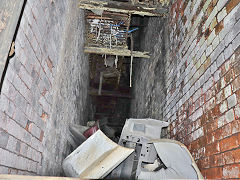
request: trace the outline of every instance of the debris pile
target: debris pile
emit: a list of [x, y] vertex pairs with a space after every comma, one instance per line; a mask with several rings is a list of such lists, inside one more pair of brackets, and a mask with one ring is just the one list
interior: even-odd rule
[[[94, 179], [100, 179], [104, 178], [109, 179], [115, 178], [126, 179], [140, 179], [147, 180], [170, 179], [204, 179], [200, 172], [189, 151], [182, 143], [168, 139], [161, 139], [162, 128], [169, 126], [168, 122], [161, 121], [153, 119], [128, 119], [125, 124], [122, 131], [118, 144], [109, 139], [99, 128], [99, 123], [92, 123], [91, 127], [71, 126], [70, 130], [74, 137], [78, 137], [80, 141], [74, 140], [79, 143], [84, 142], [63, 161], [63, 168], [66, 175], [72, 177], [76, 177]], [[112, 132], [108, 128], [106, 132]], [[113, 132], [108, 134], [112, 135], [115, 133]], [[89, 137], [85, 134], [88, 132]]]

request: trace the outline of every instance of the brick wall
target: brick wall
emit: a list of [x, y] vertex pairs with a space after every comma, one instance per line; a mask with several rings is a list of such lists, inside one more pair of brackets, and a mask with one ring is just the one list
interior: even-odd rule
[[[171, 122], [169, 129], [169, 137], [183, 142], [189, 149], [197, 163], [204, 177], [209, 178], [223, 178], [227, 179], [240, 177], [240, 132], [240, 48], [240, 5], [238, 0], [177, 0], [172, 2], [168, 21], [164, 21], [154, 18], [150, 18], [148, 25], [144, 30], [144, 38], [142, 44], [143, 49], [151, 52], [152, 56], [149, 60], [139, 60], [135, 66], [135, 75], [136, 79], [133, 88], [135, 98], [132, 102], [131, 113], [131, 117], [150, 117]], [[168, 27], [168, 38], [164, 38], [167, 30], [164, 31], [164, 27]], [[165, 43], [166, 55], [162, 56], [164, 52], [164, 47], [163, 43]]]
[[201, 170], [202, 174], [207, 178], [235, 178], [240, 177], [239, 154], [240, 156], [240, 122], [239, 118], [240, 110], [239, 106], [240, 102], [239, 90], [240, 86], [240, 33], [240, 5], [238, 0], [207, 0], [195, 1], [179, 0], [174, 2], [171, 8], [170, 19], [170, 58], [167, 63], [166, 70], [167, 79], [166, 81], [167, 91], [166, 104], [164, 112], [165, 119], [169, 119], [171, 123], [170, 130], [170, 137], [181, 141], [187, 145]]
[[10, 61], [3, 84], [0, 102], [0, 173], [23, 174], [59, 175], [61, 172], [61, 164], [62, 160], [69, 152], [69, 146], [67, 142], [68, 134], [68, 124], [73, 123], [79, 123], [83, 122], [87, 114], [88, 61], [82, 51], [84, 39], [83, 31], [84, 27], [83, 16], [83, 12], [78, 9], [77, 2], [72, 0], [67, 1], [63, 0], [28, 0], [26, 4], [15, 42], [15, 55]]
[[[166, 57], [168, 57], [168, 52], [166, 51], [166, 47], [168, 44], [167, 32], [168, 34], [166, 23], [167, 25], [167, 19], [160, 19], [156, 17], [153, 17], [148, 19], [145, 18], [143, 22], [140, 23], [146, 25], [145, 28], [141, 27], [139, 31], [140, 37], [136, 37], [134, 43], [134, 47], [139, 46], [144, 51], [148, 51], [151, 55], [151, 59], [138, 59], [134, 58], [133, 73], [133, 90], [134, 98], [131, 102], [131, 117], [140, 118], [145, 118], [149, 117], [158, 119], [163, 121], [163, 110], [165, 103], [166, 86], [165, 85], [165, 69]], [[141, 37], [140, 45], [138, 45], [138, 41]]]

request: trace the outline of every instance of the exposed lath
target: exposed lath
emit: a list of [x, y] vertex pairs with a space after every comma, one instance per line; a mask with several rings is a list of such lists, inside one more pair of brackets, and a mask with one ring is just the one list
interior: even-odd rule
[[[115, 1], [99, 0], [79, 0], [79, 7], [86, 10], [85, 12], [86, 26], [86, 39], [84, 52], [91, 54], [101, 54], [105, 57], [104, 60], [106, 65], [107, 55], [116, 56], [116, 63], [119, 56], [131, 56], [130, 73], [130, 88], [132, 85], [132, 73], [133, 57], [150, 58], [150, 56], [148, 52], [133, 51], [133, 40], [131, 32], [138, 29], [138, 27], [130, 30], [129, 28], [132, 14], [135, 14], [143, 16], [165, 16], [167, 13], [167, 7], [163, 7], [169, 2], [166, 0], [133, 0], [126, 2]], [[101, 72], [99, 89], [98, 94], [101, 95], [102, 85], [103, 72]], [[131, 36], [131, 46], [130, 49], [127, 45], [127, 39]], [[120, 72], [118, 78], [118, 83], [120, 78]]]
[[91, 47], [101, 47], [113, 49], [111, 48], [122, 48], [127, 49], [127, 33], [129, 29], [130, 19], [130, 15], [121, 13], [111, 12], [104, 11], [101, 15], [94, 14], [94, 13], [90, 11], [86, 11], [86, 29], [87, 35], [86, 42], [86, 46]]
[[[131, 16], [132, 14], [136, 14], [144, 16], [165, 16], [167, 13], [167, 7], [164, 5], [168, 4], [168, 0], [133, 0], [129, 2], [112, 1], [98, 0], [79, 0], [79, 7], [88, 10], [86, 13], [86, 38], [85, 53], [105, 54], [109, 55], [126, 56], [137, 57], [150, 58], [147, 52], [130, 51], [127, 45], [127, 40], [130, 32], [129, 28]], [[152, 4], [157, 6], [153, 8]]]
[[[143, 4], [137, 3], [140, 1], [136, 1], [137, 4], [135, 6], [134, 2], [125, 2], [101, 0], [79, 0], [79, 7], [83, 9], [93, 10], [104, 11], [116, 12], [120, 13], [131, 14], [135, 14], [143, 16], [165, 16], [168, 12], [168, 8], [164, 6], [164, 7], [161, 5], [157, 7], [151, 7], [143, 3]], [[153, 1], [155, 2], [157, 0]], [[161, 3], [162, 0], [160, 0]]]

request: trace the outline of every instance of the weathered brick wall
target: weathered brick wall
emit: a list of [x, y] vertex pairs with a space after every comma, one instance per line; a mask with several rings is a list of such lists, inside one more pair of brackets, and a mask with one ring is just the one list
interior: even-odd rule
[[[135, 66], [135, 82], [133, 89], [135, 98], [132, 102], [131, 111], [131, 117], [150, 117], [171, 122], [169, 129], [169, 138], [173, 138], [182, 142], [187, 146], [195, 159], [204, 177], [209, 178], [227, 178], [225, 179], [240, 177], [240, 103], [240, 19], [240, 8], [239, 0], [177, 0], [172, 3], [168, 22], [164, 22], [159, 18], [150, 18], [148, 25], [144, 31], [144, 38], [141, 46], [143, 50], [150, 51], [152, 55], [149, 60], [139, 60]], [[164, 31], [164, 27], [168, 27], [169, 38], [164, 38], [167, 30]]]
[[68, 134], [68, 125], [71, 123], [82, 123], [86, 117], [87, 111], [88, 62], [83, 52], [84, 35], [83, 34], [84, 27], [83, 12], [77, 8], [77, 1], [71, 0], [66, 1], [44, 0], [39, 1], [33, 0], [28, 0], [26, 4], [21, 22], [16, 38], [15, 44], [16, 48], [15, 55], [10, 61], [3, 84], [0, 102], [0, 173], [21, 174], [59, 175], [61, 172], [61, 164], [62, 160], [69, 152], [69, 146], [67, 142]]
[[240, 75], [240, 19], [240, 5], [238, 0], [179, 0], [174, 2], [171, 7], [170, 20], [170, 57], [166, 66], [166, 80], [167, 92], [166, 103], [164, 111], [164, 118], [171, 121], [170, 132], [170, 137], [181, 141], [187, 145], [205, 178], [235, 178], [240, 177], [240, 123], [239, 117], [240, 113]]
[[[134, 81], [133, 86], [133, 90], [134, 98], [131, 102], [131, 109], [130, 111], [131, 117], [140, 118], [145, 118], [149, 117], [158, 119], [163, 121], [163, 108], [165, 104], [166, 91], [165, 84], [165, 65], [168, 54], [166, 47], [168, 45], [167, 26], [167, 19], [161, 19], [156, 17], [148, 18], [148, 21], [144, 20], [141, 24], [146, 24], [146, 27], [141, 27], [139, 31], [141, 38], [140, 46], [143, 51], [148, 51], [151, 55], [151, 59], [134, 59], [133, 72], [133, 79]], [[137, 43], [135, 39], [134, 46]]]

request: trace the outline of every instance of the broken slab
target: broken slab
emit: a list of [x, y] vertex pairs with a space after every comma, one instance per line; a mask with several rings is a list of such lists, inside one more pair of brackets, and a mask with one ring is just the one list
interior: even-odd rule
[[166, 127], [170, 124], [167, 122], [149, 118], [143, 119], [136, 119], [130, 118], [132, 119], [127, 119], [123, 128], [121, 135], [121, 139], [134, 142], [139, 142], [137, 143], [143, 142], [147, 142], [147, 140], [157, 139], [161, 138], [161, 132], [162, 128]]
[[72, 177], [95, 179], [103, 178], [107, 175], [124, 160], [135, 150], [133, 149], [127, 148], [120, 146], [112, 141], [100, 130], [99, 130], [90, 137], [74, 151], [63, 161], [63, 169], [66, 175]]
[[152, 139], [157, 139], [161, 138], [161, 134], [162, 128], [166, 127], [170, 124], [167, 122], [149, 118], [145, 119], [136, 119], [130, 118], [132, 119], [127, 119], [123, 128], [119, 142], [119, 144], [130, 148], [134, 148], [135, 150], [134, 154], [122, 162], [111, 174], [111, 178], [115, 178], [134, 179], [140, 174], [142, 162], [153, 163], [157, 157], [157, 153], [152, 143], [151, 144]]
[[141, 169], [141, 173], [139, 174], [138, 179], [147, 180], [170, 179], [204, 179], [195, 162], [185, 145], [177, 141], [168, 139], [160, 139], [158, 140], [152, 141], [156, 150], [158, 155], [165, 167], [157, 171], [149, 171], [149, 169], [145, 169], [143, 168]]

